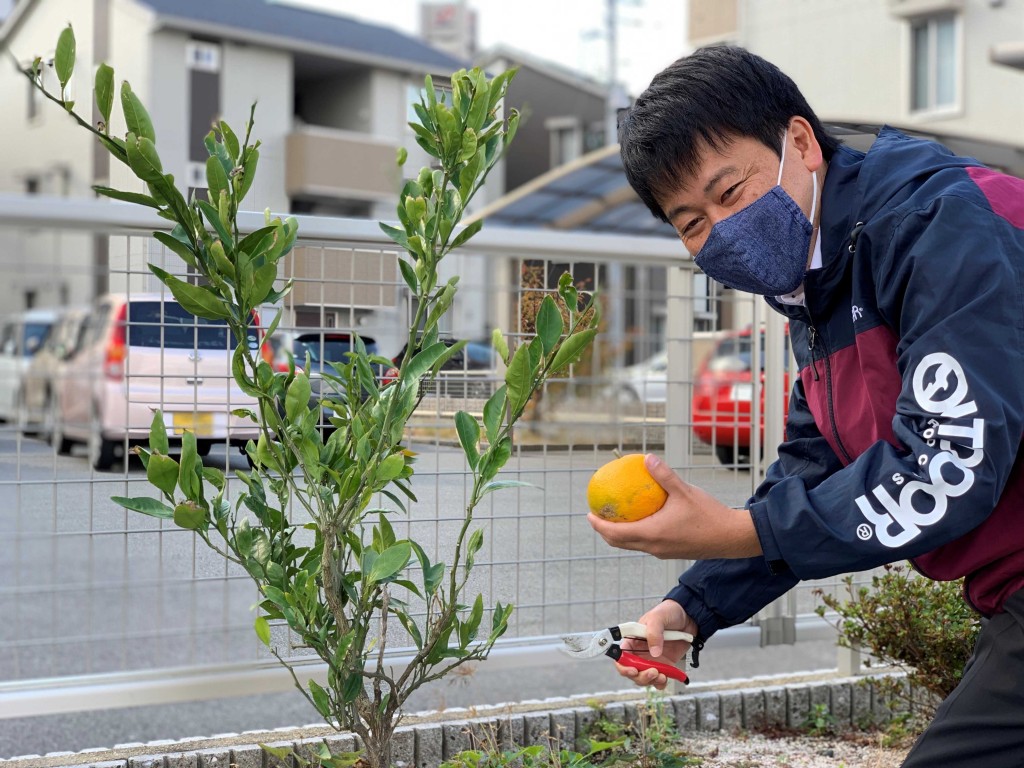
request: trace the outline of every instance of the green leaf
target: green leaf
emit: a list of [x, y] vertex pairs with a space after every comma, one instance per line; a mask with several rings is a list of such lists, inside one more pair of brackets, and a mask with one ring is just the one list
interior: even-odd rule
[[265, 616], [260, 616], [255, 619], [254, 627], [256, 634], [263, 644], [269, 648], [271, 639], [271, 631], [269, 623]]
[[126, 497], [115, 496], [110, 498], [113, 502], [126, 509], [162, 519], [173, 519], [174, 515], [174, 509], [158, 500], [147, 497], [126, 498]]
[[343, 701], [347, 704], [352, 703], [358, 696], [359, 692], [363, 690], [363, 680], [361, 675], [357, 672], [352, 674], [347, 677], [343, 685], [342, 692]]
[[396, 452], [383, 460], [378, 467], [375, 477], [376, 483], [385, 484], [392, 481], [400, 476], [405, 467], [405, 456], [400, 452]]
[[434, 366], [435, 363], [450, 350], [443, 342], [437, 342], [421, 350], [411, 359], [406, 367], [402, 372], [409, 380], [414, 380], [418, 379]]
[[528, 344], [520, 344], [513, 355], [505, 375], [505, 380], [507, 387], [509, 405], [513, 414], [517, 415], [526, 404], [533, 393], [533, 368]]
[[167, 455], [169, 451], [169, 443], [163, 418], [163, 413], [159, 410], [155, 410], [150, 430], [149, 447], [151, 452]]
[[325, 717], [329, 717], [331, 713], [331, 706], [329, 697], [325, 690], [318, 684], [314, 680], [310, 679], [308, 685], [315, 707], [320, 714]]
[[493, 481], [488, 483], [483, 487], [481, 495], [482, 496], [495, 491], [507, 488], [522, 487], [539, 488], [536, 485], [528, 482], [512, 480], [501, 480], [499, 481]]
[[75, 63], [76, 53], [76, 43], [73, 30], [70, 24], [60, 32], [54, 58], [54, 66], [62, 91], [67, 85], [72, 75]]
[[403, 166], [407, 160], [408, 154], [407, 150], [403, 147], [399, 147], [397, 151], [396, 158], [396, 162], [399, 167]]
[[231, 317], [227, 304], [208, 288], [184, 282], [156, 266], [149, 263], [149, 268], [168, 288], [181, 306], [188, 312], [201, 318], [213, 320], [225, 320]]
[[197, 268], [196, 256], [190, 245], [167, 233], [158, 231], [153, 233], [154, 238], [167, 248], [180, 257], [186, 264], [194, 269]]
[[563, 341], [556, 354], [549, 371], [554, 374], [559, 372], [568, 366], [578, 361], [597, 333], [597, 329], [591, 328], [572, 335]]
[[181, 454], [180, 458], [178, 484], [186, 498], [190, 500], [198, 500], [202, 494], [201, 482], [196, 472], [196, 466], [199, 461], [195, 433], [186, 430], [182, 436]]
[[123, 81], [121, 88], [121, 97], [122, 107], [128, 131], [140, 139], [144, 138], [155, 143], [155, 133], [151, 119], [146, 109], [132, 90], [128, 81]]
[[556, 345], [564, 330], [563, 318], [553, 298], [549, 295], [543, 299], [536, 319], [537, 337], [540, 338], [544, 354], [548, 355]]
[[177, 484], [179, 471], [178, 463], [168, 456], [155, 453], [150, 456], [147, 468], [147, 478], [150, 483], [169, 496], [173, 496]]
[[291, 421], [295, 421], [308, 410], [311, 393], [311, 386], [307, 374], [297, 372], [287, 391], [285, 403], [286, 416]]
[[233, 239], [227, 228], [227, 223], [222, 221], [218, 209], [210, 203], [204, 200], [197, 200], [196, 203], [209, 223], [214, 229], [226, 248], [229, 249], [233, 248]]
[[487, 436], [488, 442], [492, 444], [497, 440], [505, 415], [507, 395], [507, 385], [501, 385], [492, 395], [484, 405], [483, 414], [483, 419]]
[[479, 424], [475, 418], [465, 411], [458, 411], [455, 417], [456, 426], [460, 441], [470, 466], [475, 469], [479, 460], [478, 445], [481, 431]]
[[105, 127], [105, 132], [109, 132], [110, 121], [114, 94], [114, 70], [105, 63], [100, 63], [95, 76], [94, 86], [96, 105], [103, 119]]
[[175, 507], [173, 517], [175, 524], [182, 528], [192, 530], [196, 530], [204, 526], [206, 522], [206, 514], [204, 509], [193, 502], [189, 501]]
[[412, 553], [410, 542], [402, 540], [386, 550], [373, 562], [367, 578], [370, 583], [377, 583], [391, 578], [400, 572], [407, 565]]
[[211, 199], [218, 199], [222, 191], [226, 192], [229, 191], [229, 183], [227, 175], [220, 160], [214, 156], [207, 157], [206, 168], [206, 175], [209, 194]]
[[468, 619], [464, 621], [460, 627], [460, 645], [464, 648], [476, 638], [483, 614], [483, 600], [482, 595], [478, 594]]
[[483, 228], [483, 219], [478, 219], [468, 225], [458, 233], [451, 245], [451, 249], [455, 249], [463, 245]]
[[471, 569], [475, 562], [475, 554], [483, 547], [484, 537], [483, 530], [478, 528], [474, 530], [470, 537], [467, 547], [467, 560], [466, 567], [467, 571]]
[[233, 165], [238, 160], [241, 147], [238, 139], [236, 135], [227, 123], [222, 120], [219, 123], [219, 128], [221, 132], [224, 146]]
[[162, 206], [152, 197], [144, 194], [119, 190], [99, 185], [94, 185], [93, 189], [96, 193], [113, 199], [158, 209]]
[[165, 182], [159, 157], [154, 144], [149, 140], [143, 137], [138, 137], [130, 133], [126, 141], [125, 147], [129, 166], [139, 179], [151, 184], [161, 184]]
[[243, 172], [236, 177], [234, 182], [239, 205], [242, 202], [253, 183], [259, 158], [259, 151], [253, 147], [248, 153], [243, 164]]

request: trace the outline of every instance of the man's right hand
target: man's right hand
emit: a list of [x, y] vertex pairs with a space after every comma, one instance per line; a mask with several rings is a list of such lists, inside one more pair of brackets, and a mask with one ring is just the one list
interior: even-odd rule
[[[700, 631], [697, 625], [686, 613], [680, 604], [672, 600], [664, 600], [637, 620], [646, 626], [648, 636], [646, 641], [639, 639], [623, 639], [621, 647], [638, 655], [677, 664], [685, 655], [691, 644], [684, 641], [664, 641], [663, 634], [665, 630], [678, 630], [687, 632], [696, 637]], [[616, 663], [616, 668], [621, 675], [630, 679], [639, 686], [652, 686], [662, 691], [667, 685], [668, 677], [654, 669], [639, 671], [637, 669]]]

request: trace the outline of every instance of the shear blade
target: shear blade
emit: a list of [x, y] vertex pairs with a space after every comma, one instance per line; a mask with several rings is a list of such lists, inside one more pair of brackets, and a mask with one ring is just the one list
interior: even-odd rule
[[600, 641], [602, 634], [587, 633], [585, 634], [576, 634], [564, 635], [560, 638], [564, 644], [561, 650], [571, 656], [583, 658], [596, 656], [603, 652]]

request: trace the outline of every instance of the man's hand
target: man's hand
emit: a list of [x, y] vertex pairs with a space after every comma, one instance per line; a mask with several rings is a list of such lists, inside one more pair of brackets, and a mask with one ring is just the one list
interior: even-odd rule
[[[663, 641], [663, 634], [666, 629], [686, 631], [696, 637], [699, 631], [697, 625], [685, 612], [679, 603], [672, 600], [665, 600], [642, 616], [638, 621], [646, 626], [648, 636], [646, 641], [639, 639], [623, 639], [621, 647], [638, 655], [676, 664], [683, 658], [691, 644], [684, 641]], [[664, 690], [669, 678], [655, 669], [639, 670], [616, 663], [616, 667], [620, 675], [630, 679], [639, 686], [652, 686], [659, 690]]]
[[703, 490], [683, 482], [666, 464], [652, 454], [647, 454], [645, 467], [669, 495], [659, 512], [635, 522], [609, 522], [591, 513], [588, 517], [590, 524], [609, 545], [622, 549], [643, 551], [661, 559], [743, 558], [763, 554], [749, 511], [727, 507]]

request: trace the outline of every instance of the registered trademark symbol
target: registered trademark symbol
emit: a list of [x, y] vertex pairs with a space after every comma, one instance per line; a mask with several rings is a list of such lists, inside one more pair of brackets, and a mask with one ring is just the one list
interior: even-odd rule
[[873, 532], [871, 526], [867, 524], [862, 524], [857, 527], [857, 534], [860, 539], [865, 541], [871, 539]]

